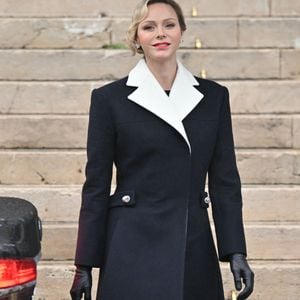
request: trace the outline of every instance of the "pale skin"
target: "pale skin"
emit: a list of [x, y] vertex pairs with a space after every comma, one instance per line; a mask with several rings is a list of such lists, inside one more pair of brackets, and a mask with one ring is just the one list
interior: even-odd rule
[[176, 12], [170, 5], [163, 3], [157, 3], [149, 5], [147, 15], [138, 26], [137, 33], [137, 43], [142, 47], [147, 65], [158, 81], [164, 90], [170, 90], [176, 76], [177, 67], [176, 56], [176, 52], [179, 47], [183, 33], [180, 26]]

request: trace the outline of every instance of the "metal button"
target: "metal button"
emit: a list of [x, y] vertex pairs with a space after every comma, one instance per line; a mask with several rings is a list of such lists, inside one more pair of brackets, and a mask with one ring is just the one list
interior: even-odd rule
[[210, 200], [209, 196], [208, 196], [204, 198], [204, 202], [207, 204], [211, 203], [210, 202]]
[[130, 195], [125, 195], [122, 197], [122, 201], [124, 202], [127, 203], [129, 202], [131, 198], [130, 199]]

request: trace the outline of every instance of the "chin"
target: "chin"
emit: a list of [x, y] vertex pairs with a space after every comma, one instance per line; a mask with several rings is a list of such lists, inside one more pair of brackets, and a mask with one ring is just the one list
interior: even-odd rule
[[175, 56], [176, 58], [176, 53], [163, 53], [157, 54], [157, 53], [153, 55], [146, 56], [146, 59], [156, 61], [167, 61], [171, 59]]

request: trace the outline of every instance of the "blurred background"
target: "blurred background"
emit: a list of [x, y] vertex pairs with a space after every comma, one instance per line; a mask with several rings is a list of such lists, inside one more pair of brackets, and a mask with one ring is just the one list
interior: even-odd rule
[[[68, 299], [74, 270], [73, 266], [81, 188], [84, 179], [85, 153], [89, 104], [91, 89], [125, 76], [140, 57], [134, 56], [126, 49], [124, 36], [137, 0], [128, 0], [124, 3], [114, 0], [28, 0], [0, 0], [0, 196], [12, 196], [27, 199], [37, 207], [43, 223], [42, 259], [38, 269], [38, 281], [35, 299]], [[243, 185], [244, 215], [250, 264], [256, 273], [256, 285], [254, 294], [249, 299], [295, 300], [300, 299], [300, 89], [300, 0], [183, 0], [177, 2], [183, 7], [188, 27], [178, 58], [196, 75], [217, 81], [229, 88], [231, 97], [231, 106], [238, 164]], [[233, 288], [233, 280], [227, 264], [222, 264], [226, 296]]]

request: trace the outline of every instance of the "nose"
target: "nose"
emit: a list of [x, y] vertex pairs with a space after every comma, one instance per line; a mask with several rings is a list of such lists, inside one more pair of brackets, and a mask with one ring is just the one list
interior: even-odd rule
[[164, 30], [162, 26], [158, 26], [157, 33], [157, 38], [161, 39], [162, 38], [166, 37], [165, 32], [164, 34]]

